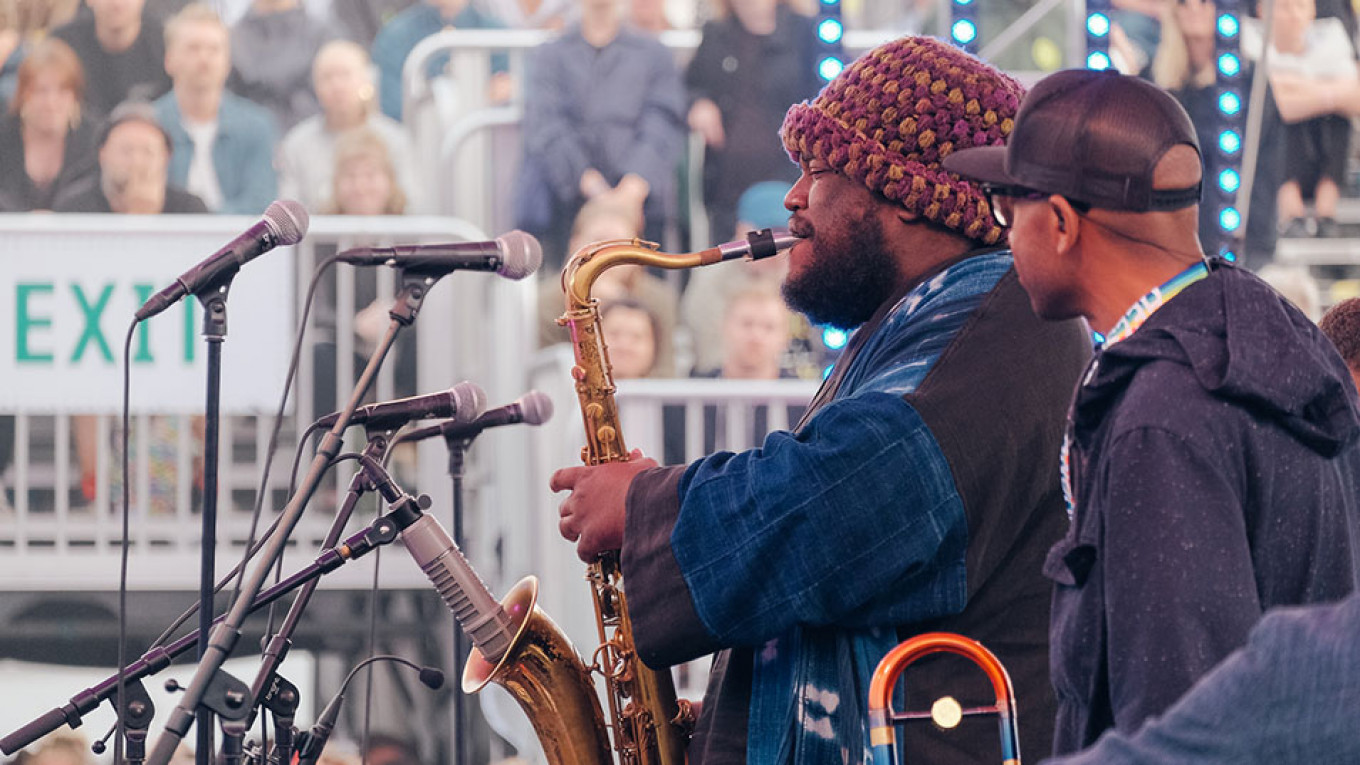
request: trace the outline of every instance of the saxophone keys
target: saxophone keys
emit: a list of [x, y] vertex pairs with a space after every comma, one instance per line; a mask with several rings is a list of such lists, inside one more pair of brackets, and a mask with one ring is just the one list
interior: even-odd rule
[[617, 433], [614, 427], [607, 425], [598, 428], [596, 432], [597, 438], [601, 444], [612, 445], [617, 439]]

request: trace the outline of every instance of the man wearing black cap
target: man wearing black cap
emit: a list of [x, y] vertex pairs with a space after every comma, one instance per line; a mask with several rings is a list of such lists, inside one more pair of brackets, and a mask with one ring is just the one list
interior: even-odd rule
[[127, 102], [115, 108], [102, 132], [99, 151], [99, 175], [88, 184], [76, 187], [55, 201], [53, 210], [60, 212], [144, 214], [178, 213], [208, 213], [205, 203], [195, 195], [168, 183], [167, 174], [171, 148], [170, 137], [157, 121], [155, 111], [148, 103]]
[[1110, 73], [1076, 70], [1057, 73], [1039, 82], [1022, 103], [1008, 147], [961, 150], [945, 160], [944, 167], [984, 183], [998, 219], [1008, 224], [1018, 272], [1037, 313], [1050, 320], [1083, 315], [1104, 339], [1077, 392], [1064, 441], [1063, 476], [1071, 523], [1067, 536], [1050, 551], [1044, 572], [1055, 581], [1050, 668], [1059, 700], [1054, 752], [1069, 753], [1089, 745], [1109, 727], [1127, 734], [1174, 702], [1198, 677], [1240, 645], [1266, 607], [1336, 600], [1352, 591], [1357, 571], [1357, 525], [1360, 521], [1360, 417], [1344, 364], [1315, 326], [1258, 278], [1203, 254], [1196, 231], [1202, 164], [1191, 121], [1173, 98], [1145, 81]]

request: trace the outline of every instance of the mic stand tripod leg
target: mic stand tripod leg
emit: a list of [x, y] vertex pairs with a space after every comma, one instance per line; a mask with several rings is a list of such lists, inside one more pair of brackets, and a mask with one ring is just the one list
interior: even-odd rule
[[[129, 665], [92, 687], [85, 689], [71, 698], [66, 705], [51, 710], [11, 733], [0, 739], [0, 752], [11, 754], [64, 725], [74, 728], [82, 724], [84, 716], [98, 708], [101, 703], [116, 696], [121, 681], [124, 687], [133, 686], [143, 679], [170, 666], [174, 659], [188, 652], [197, 642], [198, 632], [194, 631], [165, 646], [157, 646]], [[325, 551], [306, 567], [259, 594], [250, 605], [249, 612], [254, 612], [267, 606], [306, 583], [366, 554], [379, 546], [390, 543], [410, 521], [404, 516], [382, 517], [336, 547]], [[147, 715], [152, 712], [147, 696]], [[115, 711], [123, 705], [114, 700]], [[135, 690], [129, 693], [135, 701]]]
[[338, 454], [343, 443], [342, 434], [363, 397], [371, 386], [379, 367], [393, 344], [400, 329], [413, 321], [433, 279], [421, 280], [405, 280], [391, 312], [392, 322], [364, 369], [349, 400], [324, 438], [297, 492], [289, 501], [282, 512], [277, 529], [261, 552], [255, 566], [243, 580], [240, 590], [224, 619], [212, 632], [208, 648], [180, 702], [172, 712], [148, 759], [151, 765], [168, 765], [176, 748], [194, 722], [194, 714], [214, 676], [218, 673], [240, 636], [241, 627], [268, 574], [277, 562], [307, 503], [315, 492], [328, 465]]

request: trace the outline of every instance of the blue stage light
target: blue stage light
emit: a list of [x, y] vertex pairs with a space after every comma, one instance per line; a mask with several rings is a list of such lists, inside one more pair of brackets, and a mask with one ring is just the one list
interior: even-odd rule
[[834, 56], [826, 56], [818, 63], [818, 70], [819, 74], [823, 80], [829, 81], [835, 78], [844, 68], [844, 64], [842, 60]]
[[1219, 224], [1225, 231], [1230, 232], [1234, 231], [1241, 225], [1241, 214], [1233, 207], [1229, 206], [1222, 209], [1219, 215]]
[[849, 333], [844, 330], [828, 326], [823, 328], [822, 335], [823, 345], [830, 350], [842, 350], [846, 345], [849, 338]]
[[1238, 34], [1240, 27], [1236, 14], [1224, 13], [1217, 18], [1217, 27], [1219, 34], [1225, 38], [1233, 38]]
[[1104, 13], [1093, 13], [1088, 16], [1086, 24], [1087, 29], [1090, 34], [1095, 37], [1104, 37], [1110, 32], [1110, 20]]
[[830, 45], [838, 43], [842, 39], [844, 30], [841, 22], [834, 18], [825, 18], [818, 24], [817, 31], [818, 37], [822, 42]]
[[1236, 92], [1230, 91], [1225, 91], [1218, 97], [1218, 107], [1223, 114], [1230, 116], [1235, 116], [1240, 112], [1242, 104], [1241, 99]]
[[1087, 68], [1093, 70], [1102, 70], [1109, 69], [1112, 65], [1109, 55], [1102, 51], [1093, 51], [1088, 54], [1087, 59]]
[[829, 377], [832, 373], [834, 369], [834, 364], [830, 364], [825, 367], [822, 374], [822, 378], [825, 379]]
[[977, 29], [976, 25], [973, 21], [966, 19], [959, 19], [952, 24], [951, 29], [951, 33], [954, 39], [957, 43], [966, 45], [974, 41], [977, 36]]
[[1218, 69], [1220, 73], [1227, 77], [1235, 77], [1241, 71], [1241, 62], [1237, 55], [1231, 52], [1226, 52], [1219, 55], [1217, 62]]
[[1218, 142], [1220, 150], [1229, 155], [1234, 154], [1240, 150], [1241, 146], [1241, 137], [1237, 132], [1231, 129], [1227, 129], [1222, 131], [1219, 135]]
[[1228, 193], [1234, 193], [1239, 189], [1241, 180], [1238, 171], [1230, 167], [1221, 171], [1218, 176], [1218, 184], [1221, 190]]
[[968, 6], [973, 4], [973, 0], [953, 0], [954, 4], [960, 6]]
[[1237, 259], [1235, 252], [1231, 250], [1224, 250], [1222, 253], [1222, 257], [1229, 262], [1235, 262]]

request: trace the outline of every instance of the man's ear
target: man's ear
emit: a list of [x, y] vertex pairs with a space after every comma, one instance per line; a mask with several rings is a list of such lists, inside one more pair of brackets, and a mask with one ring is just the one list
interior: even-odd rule
[[921, 214], [911, 211], [900, 205], [894, 205], [894, 211], [899, 221], [903, 223], [914, 223], [921, 220]]
[[1048, 224], [1052, 229], [1051, 233], [1055, 251], [1060, 255], [1066, 255], [1074, 249], [1078, 241], [1082, 222], [1077, 212], [1066, 198], [1059, 195], [1053, 195], [1048, 198], [1048, 202], [1050, 219]]

